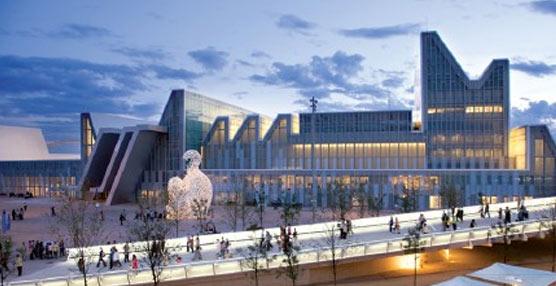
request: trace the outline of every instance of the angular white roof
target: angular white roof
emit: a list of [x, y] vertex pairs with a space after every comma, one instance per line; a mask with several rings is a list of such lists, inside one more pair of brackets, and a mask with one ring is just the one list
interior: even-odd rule
[[467, 275], [468, 276], [504, 284], [526, 286], [539, 286], [550, 285], [556, 281], [556, 274], [549, 271], [540, 270], [509, 265], [501, 263], [495, 263], [490, 266]]
[[450, 280], [436, 284], [432, 285], [435, 286], [495, 286], [497, 285], [493, 284], [476, 280], [461, 276], [458, 276]]
[[76, 160], [80, 159], [80, 154], [50, 154], [45, 140], [42, 131], [38, 128], [7, 126], [0, 125], [0, 161], [14, 161], [37, 160]]

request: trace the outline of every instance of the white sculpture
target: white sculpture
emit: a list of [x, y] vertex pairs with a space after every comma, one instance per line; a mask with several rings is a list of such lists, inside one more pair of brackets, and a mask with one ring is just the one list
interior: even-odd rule
[[[178, 177], [172, 177], [168, 182], [168, 186], [169, 200], [166, 208], [170, 218], [184, 219], [193, 217], [194, 208], [199, 206], [198, 204], [204, 204], [200, 207], [204, 207], [204, 211], [208, 211], [212, 200], [213, 192], [212, 184], [207, 176], [202, 171], [198, 170], [201, 163], [201, 156], [196, 150], [189, 150], [184, 153], [183, 157], [186, 161], [187, 173], [183, 180]], [[194, 202], [196, 200], [198, 202], [196, 206]]]

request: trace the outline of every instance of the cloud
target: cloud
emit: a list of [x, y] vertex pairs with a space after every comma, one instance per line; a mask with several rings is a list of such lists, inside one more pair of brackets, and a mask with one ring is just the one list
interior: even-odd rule
[[515, 127], [525, 125], [531, 125], [546, 124], [549, 128], [551, 132], [553, 137], [556, 135], [556, 102], [550, 103], [546, 101], [542, 100], [540, 101], [529, 101], [528, 105], [525, 109], [512, 108], [511, 118], [512, 120], [512, 126]]
[[527, 4], [532, 10], [538, 12], [547, 14], [556, 15], [556, 1], [552, 0], [541, 0], [539, 1], [533, 1]]
[[131, 58], [138, 59], [145, 59], [155, 61], [166, 59], [168, 57], [168, 53], [165, 52], [160, 49], [141, 49], [126, 47], [117, 48], [111, 49], [111, 51], [120, 54], [124, 55]]
[[178, 80], [189, 81], [200, 77], [203, 75], [184, 69], [176, 69], [161, 65], [151, 65], [147, 67], [155, 73], [157, 78], [162, 79], [173, 79]]
[[290, 14], [286, 14], [279, 17], [276, 23], [279, 28], [299, 33], [305, 35], [309, 35], [308, 31], [316, 27], [316, 24], [302, 19], [297, 16]]
[[382, 39], [397, 36], [406, 35], [410, 34], [417, 33], [421, 30], [421, 25], [417, 23], [410, 23], [406, 24], [403, 24], [391, 26], [375, 27], [366, 28], [346, 29], [339, 30], [339, 34], [348, 37], [358, 38], [373, 39]]
[[205, 70], [212, 71], [216, 71], [221, 70], [227, 65], [228, 61], [227, 59], [229, 55], [227, 52], [217, 50], [213, 47], [207, 47], [207, 48], [199, 50], [190, 51], [188, 54], [193, 60], [202, 66]]
[[236, 60], [236, 64], [237, 63], [243, 66], [250, 67], [254, 67], [255, 65], [250, 62], [243, 60]]
[[358, 75], [363, 69], [363, 64], [364, 56], [357, 54], [348, 54], [342, 51], [337, 51], [332, 56], [328, 57], [313, 56], [308, 64], [287, 64], [280, 62], [274, 62], [269, 71], [265, 74], [255, 74], [248, 77], [251, 81], [265, 85], [296, 89], [299, 94], [306, 98], [314, 96], [320, 99], [329, 98], [331, 94], [335, 93], [344, 95], [357, 100], [365, 100], [371, 98], [387, 98], [392, 92], [376, 84], [358, 82]]
[[538, 77], [544, 77], [544, 76], [556, 74], [556, 65], [552, 65], [539, 61], [519, 61], [521, 62], [512, 63], [511, 66], [512, 69], [523, 72], [531, 76]]
[[272, 58], [271, 56], [266, 53], [262, 51], [256, 50], [257, 51], [253, 51], [250, 56], [254, 58]]
[[113, 35], [109, 30], [105, 28], [88, 25], [78, 24], [65, 24], [57, 31], [47, 33], [48, 36], [56, 38], [74, 39], [97, 38], [111, 36]]

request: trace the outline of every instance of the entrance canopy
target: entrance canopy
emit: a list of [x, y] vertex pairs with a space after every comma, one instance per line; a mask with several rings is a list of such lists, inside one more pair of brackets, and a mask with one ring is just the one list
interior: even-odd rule
[[556, 281], [556, 274], [548, 271], [539, 270], [527, 268], [508, 265], [500, 263], [494, 263], [493, 265], [467, 275], [469, 276], [486, 280], [510, 285], [529, 286], [547, 286]]

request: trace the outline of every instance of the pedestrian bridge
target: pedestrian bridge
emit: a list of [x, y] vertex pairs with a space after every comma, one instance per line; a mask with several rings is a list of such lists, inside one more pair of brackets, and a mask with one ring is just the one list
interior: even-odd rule
[[[517, 218], [517, 202], [490, 204], [491, 218], [481, 218], [479, 213], [482, 206], [472, 206], [464, 207], [464, 221], [458, 225], [458, 230], [443, 231], [441, 225], [442, 210], [438, 210], [392, 215], [400, 220], [401, 234], [390, 233], [388, 229], [389, 216], [358, 219], [352, 221], [354, 234], [350, 235], [347, 240], [340, 240], [336, 248], [336, 260], [345, 262], [403, 255], [407, 252], [408, 242], [404, 240], [408, 229], [416, 225], [419, 215], [423, 213], [429, 226], [429, 233], [420, 235], [420, 245], [424, 251], [465, 247], [472, 247], [476, 245], [488, 245], [503, 240], [504, 232], [492, 227], [498, 220], [497, 209], [509, 207], [512, 212], [512, 222]], [[203, 251], [203, 261], [191, 262], [192, 253], [185, 253], [186, 238], [169, 239], [167, 245], [180, 246], [184, 264], [173, 264], [163, 267], [161, 282], [240, 273], [250, 271], [242, 261], [241, 250], [253, 244], [253, 238], [262, 236], [260, 230], [199, 236]], [[306, 265], [328, 263], [332, 258], [332, 251], [326, 242], [327, 230], [332, 228], [337, 222], [329, 222], [295, 226], [301, 248], [296, 254], [300, 265]], [[551, 209], [555, 208], [556, 196], [522, 201], [529, 212], [529, 220], [511, 223], [512, 239], [526, 240], [533, 236], [544, 237], [551, 221]], [[33, 285], [54, 286], [84, 285], [82, 277], [77, 271], [70, 272], [70, 268], [76, 268], [72, 258], [30, 275], [23, 280], [13, 281], [8, 285], [29, 286]], [[148, 283], [152, 281], [150, 269], [131, 270], [121, 270], [93, 273], [89, 275], [88, 285], [124, 285]], [[216, 240], [222, 237], [231, 241], [231, 250], [237, 257], [222, 260], [214, 258], [217, 251]], [[278, 256], [265, 266], [271, 269], [279, 268], [283, 257], [276, 246], [272, 254]], [[476, 228], [469, 228], [470, 219], [475, 219], [477, 224]], [[274, 236], [279, 234], [279, 228], [267, 229]], [[69, 257], [75, 256], [75, 250], [71, 248]], [[124, 245], [115, 245], [121, 250]], [[112, 245], [103, 247], [108, 249]]]

